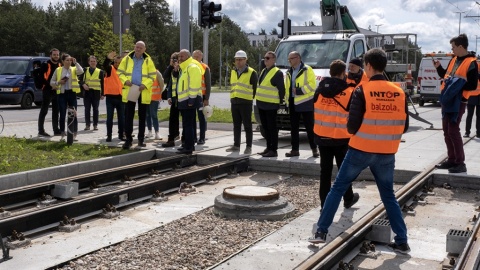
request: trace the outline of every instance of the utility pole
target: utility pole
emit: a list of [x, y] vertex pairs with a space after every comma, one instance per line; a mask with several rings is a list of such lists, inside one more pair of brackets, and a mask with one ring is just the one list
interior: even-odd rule
[[288, 0], [284, 0], [284, 12], [283, 29], [284, 37], [287, 36], [288, 36], [288, 25], [289, 27], [288, 20]]
[[383, 25], [384, 24], [376, 24], [375, 27], [376, 25], [377, 29], [376, 31], [378, 35], [379, 32], [379, 27]]
[[189, 23], [189, 0], [180, 0], [180, 50], [183, 49], [188, 49], [190, 48], [189, 43], [189, 28], [190, 30]]
[[455, 12], [453, 13], [458, 13], [459, 15], [459, 28], [458, 32], [460, 36], [461, 33], [461, 17], [462, 13], [466, 13], [463, 11], [457, 11], [459, 12]]

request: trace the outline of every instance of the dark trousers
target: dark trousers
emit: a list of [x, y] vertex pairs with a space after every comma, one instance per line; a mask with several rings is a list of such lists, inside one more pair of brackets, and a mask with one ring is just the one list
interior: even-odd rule
[[302, 118], [306, 130], [309, 143], [311, 150], [316, 148], [314, 141], [314, 134], [313, 130], [314, 122], [314, 111], [302, 112], [295, 112], [295, 106], [292, 102], [289, 107], [290, 120], [291, 128], [291, 142], [292, 150], [297, 151], [299, 150], [299, 129], [300, 117]]
[[[135, 113], [135, 109], [137, 102], [128, 101], [125, 105], [125, 132], [127, 141], [132, 142], [133, 140], [132, 136], [133, 130], [133, 122]], [[138, 137], [138, 141], [144, 141], [146, 122], [146, 112], [149, 104], [141, 104], [141, 94], [138, 101], [139, 106], [138, 107], [139, 126]]]
[[476, 136], [479, 137], [480, 135], [480, 105], [475, 105], [467, 104], [467, 114], [466, 121], [465, 132], [466, 134], [470, 134], [472, 123], [474, 113], [476, 110], [476, 121], [475, 125], [476, 131]]
[[95, 95], [95, 91], [99, 91], [91, 89], [87, 91], [84, 91], [84, 100], [85, 118], [85, 122], [87, 126], [90, 126], [91, 122], [91, 109], [93, 109], [93, 125], [96, 126], [98, 125], [99, 113], [99, 103], [100, 101], [99, 94]]
[[184, 151], [194, 151], [194, 139], [196, 131], [195, 130], [195, 125], [196, 109], [192, 108], [193, 109], [186, 109], [180, 110], [180, 112], [182, 116], [182, 125], [184, 137], [183, 148], [184, 146]]
[[119, 138], [123, 138], [125, 122], [125, 106], [121, 98], [116, 97], [118, 98], [107, 96], [106, 97], [106, 102], [107, 118], [106, 122], [107, 128], [107, 136], [112, 136], [113, 124], [114, 112], [116, 109], [118, 125], [118, 130]]
[[45, 132], [44, 125], [45, 119], [48, 112], [49, 106], [51, 102], [52, 105], [52, 126], [54, 133], [56, 133], [60, 132], [59, 127], [59, 110], [57, 97], [56, 90], [44, 90], [43, 89], [42, 94], [43, 99], [39, 115], [38, 124], [38, 132]]
[[[199, 139], [201, 140], [205, 140], [205, 136], [207, 128], [207, 123], [204, 113], [203, 115], [203, 110], [199, 110], [202, 108], [198, 108], [197, 110], [197, 114], [200, 130], [200, 134]], [[197, 128], [196, 121], [195, 123], [195, 138], [197, 138], [196, 130]]]
[[[60, 132], [65, 132], [65, 125], [67, 109], [69, 107], [73, 107], [77, 110], [77, 104], [76, 93], [71, 90], [66, 90], [64, 94], [60, 94], [57, 96], [60, 115], [59, 123], [60, 127]], [[71, 132], [76, 133], [78, 129], [78, 123], [77, 118], [76, 116], [72, 124], [73, 126], [69, 125], [68, 127], [68, 131]]]
[[[333, 163], [334, 157], [336, 162], [338, 170], [339, 171], [342, 163], [348, 150], [348, 144], [338, 146], [319, 146], [320, 156], [320, 182], [319, 193], [322, 209], [328, 194], [331, 188], [332, 174], [333, 167]], [[347, 190], [343, 196], [344, 201], [353, 201], [353, 191], [351, 183]]]
[[231, 110], [234, 128], [234, 145], [239, 147], [241, 140], [241, 134], [242, 122], [246, 135], [246, 143], [247, 147], [252, 147], [253, 136], [252, 123], [251, 119], [252, 115], [252, 104], [231, 104]]
[[448, 160], [449, 162], [457, 165], [464, 164], [465, 158], [464, 150], [463, 146], [463, 142], [460, 131], [460, 125], [461, 119], [465, 111], [466, 107], [466, 103], [461, 103], [459, 112], [457, 118], [456, 122], [450, 121], [451, 113], [446, 113], [442, 120], [442, 127], [444, 134], [444, 139], [446, 144], [447, 150]]
[[265, 133], [266, 144], [267, 143], [266, 147], [268, 150], [277, 151], [278, 147], [278, 132], [276, 120], [277, 114], [277, 110], [265, 110], [259, 109], [260, 120]]
[[179, 130], [179, 114], [178, 105], [176, 100], [172, 100], [172, 103], [170, 107], [169, 124], [169, 130], [168, 141], [175, 141], [175, 138], [180, 135]]

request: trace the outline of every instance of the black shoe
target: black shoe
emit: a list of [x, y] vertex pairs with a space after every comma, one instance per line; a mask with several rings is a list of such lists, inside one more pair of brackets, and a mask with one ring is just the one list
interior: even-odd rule
[[459, 164], [449, 168], [448, 171], [450, 173], [462, 173], [467, 172], [467, 169], [465, 164]]
[[162, 145], [160, 146], [165, 147], [174, 147], [175, 145], [174, 141], [167, 141], [166, 143], [162, 143]]
[[316, 158], [320, 157], [319, 156], [319, 152], [317, 148], [313, 149], [312, 150], [312, 156]]
[[146, 147], [146, 145], [143, 140], [139, 140], [138, 142], [138, 146], [141, 147]]
[[262, 157], [276, 157], [278, 156], [277, 151], [269, 150], [268, 152], [262, 155]]
[[204, 139], [200, 139], [199, 141], [198, 139], [197, 145], [204, 145], [205, 144], [205, 140]]
[[256, 154], [263, 155], [267, 154], [270, 150], [267, 148], [265, 149], [261, 152], [259, 152]]
[[132, 145], [132, 142], [130, 141], [125, 141], [125, 142], [122, 147], [122, 148], [127, 150], [128, 148], [129, 150]]
[[469, 138], [470, 136], [470, 134], [469, 133], [465, 133], [463, 137], [465, 138]]
[[455, 164], [450, 162], [448, 161], [449, 160], [445, 161], [439, 164], [438, 164], [434, 166], [438, 169], [449, 169], [455, 166]]
[[126, 138], [123, 136], [119, 136], [118, 140], [119, 139], [121, 141], [126, 141]]
[[58, 131], [54, 131], [54, 136], [61, 136], [61, 131], [57, 130]]
[[40, 133], [39, 131], [38, 136], [47, 137], [51, 137], [51, 135], [50, 135], [44, 131], [41, 132]]
[[111, 136], [107, 136], [106, 141], [107, 142], [111, 142], [112, 141], [112, 137]]
[[313, 236], [308, 239], [309, 242], [315, 244], [325, 243], [326, 241], [326, 239], [327, 233], [317, 232]]
[[288, 157], [293, 157], [298, 156], [300, 155], [298, 150], [291, 150], [291, 151], [286, 153], [285, 156]]
[[351, 208], [357, 201], [358, 203], [359, 198], [359, 194], [358, 193], [354, 193], [354, 195], [351, 201], [344, 201], [344, 207], [347, 209]]
[[393, 243], [388, 244], [388, 246], [391, 250], [404, 254], [408, 254], [411, 250], [408, 244], [409, 243], [404, 243], [399, 245], [393, 242]]

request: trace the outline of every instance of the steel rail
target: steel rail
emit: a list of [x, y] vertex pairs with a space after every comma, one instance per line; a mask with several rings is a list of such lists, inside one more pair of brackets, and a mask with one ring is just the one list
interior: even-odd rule
[[15, 230], [22, 233], [26, 236], [34, 233], [36, 228], [43, 228], [48, 229], [56, 226], [63, 218], [66, 214], [69, 218], [74, 218], [85, 215], [91, 212], [99, 211], [108, 204], [115, 206], [122, 207], [128, 205], [128, 202], [137, 203], [139, 199], [147, 199], [152, 197], [156, 190], [163, 191], [179, 187], [180, 183], [184, 182], [191, 183], [214, 178], [220, 175], [225, 175], [240, 172], [248, 169], [249, 163], [248, 157], [247, 157], [216, 163], [193, 170], [188, 170], [175, 175], [143, 181], [126, 186], [114, 189], [83, 198], [74, 198], [68, 201], [55, 204], [41, 208], [36, 211], [9, 217], [0, 220], [0, 234], [5, 235], [9, 235]]

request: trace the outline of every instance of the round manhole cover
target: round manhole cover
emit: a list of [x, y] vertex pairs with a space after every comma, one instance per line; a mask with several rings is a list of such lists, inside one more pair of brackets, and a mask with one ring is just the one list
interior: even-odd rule
[[223, 195], [224, 198], [237, 199], [260, 200], [273, 200], [279, 198], [279, 192], [275, 189], [266, 187], [252, 186], [234, 186], [230, 187], [224, 188]]

